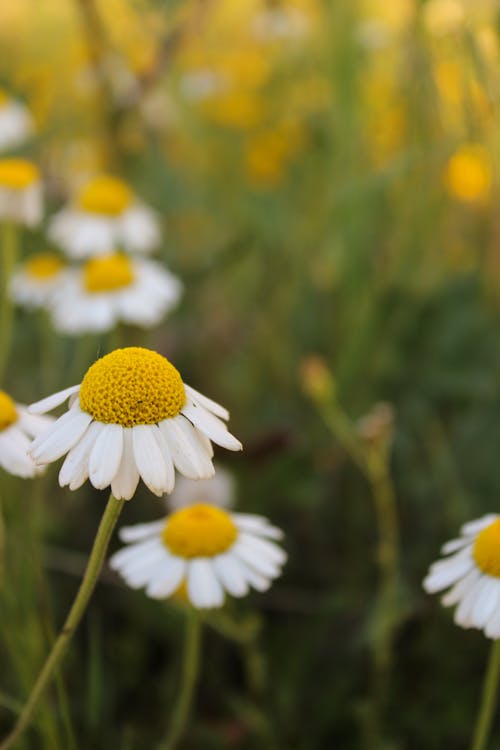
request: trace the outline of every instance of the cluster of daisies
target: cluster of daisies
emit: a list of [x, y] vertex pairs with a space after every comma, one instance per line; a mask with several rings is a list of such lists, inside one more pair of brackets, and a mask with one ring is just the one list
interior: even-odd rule
[[[181, 594], [196, 608], [222, 607], [227, 594], [241, 598], [252, 588], [263, 592], [280, 573], [287, 557], [277, 542], [283, 533], [262, 516], [231, 512], [232, 481], [220, 471], [215, 478], [213, 443], [231, 451], [240, 451], [242, 443], [227, 430], [228, 410], [184, 383], [178, 370], [161, 354], [138, 346], [118, 349], [96, 360], [79, 383], [28, 407], [15, 402], [5, 391], [0, 391], [0, 464], [8, 473], [32, 478], [50, 464], [64, 457], [59, 473], [59, 486], [77, 490], [88, 480], [98, 490], [109, 488], [115, 498], [130, 500], [141, 482], [159, 498], [174, 491], [177, 475], [182, 475], [168, 517], [121, 530], [121, 537], [127, 546], [112, 557], [111, 564], [132, 588], [145, 588], [148, 595], [159, 599]], [[144, 258], [161, 241], [157, 215], [137, 199], [128, 185], [113, 176], [102, 175], [83, 185], [72, 201], [49, 221], [48, 236], [67, 256], [48, 252], [30, 257], [15, 271], [9, 287], [14, 301], [31, 308], [47, 307], [59, 332], [106, 331], [120, 321], [147, 327], [158, 323], [181, 296], [181, 283], [159, 264]], [[40, 174], [32, 163], [13, 156], [0, 160], [0, 221], [35, 227], [42, 220], [42, 194]], [[12, 103], [11, 117], [29, 116], [21, 104]], [[46, 413], [68, 401], [68, 409], [56, 419]], [[2, 101], [0, 97], [0, 142], [2, 135]], [[27, 119], [24, 136], [32, 132]], [[82, 265], [69, 266], [69, 259]]]

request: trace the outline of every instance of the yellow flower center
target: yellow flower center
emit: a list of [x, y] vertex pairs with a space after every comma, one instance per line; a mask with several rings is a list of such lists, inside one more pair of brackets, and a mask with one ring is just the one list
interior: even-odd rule
[[4, 430], [13, 424], [17, 421], [17, 411], [14, 403], [8, 394], [1, 390], [0, 391], [0, 431]]
[[470, 145], [462, 147], [448, 162], [445, 178], [448, 189], [451, 194], [462, 200], [471, 202], [485, 200], [489, 195], [492, 179], [492, 172], [491, 161], [487, 151], [480, 145]]
[[184, 558], [211, 557], [218, 555], [226, 551], [236, 540], [238, 533], [237, 528], [229, 515], [219, 508], [206, 504], [197, 504], [175, 512], [170, 516], [162, 532], [162, 539], [164, 543], [172, 553]]
[[186, 399], [184, 385], [177, 369], [164, 357], [154, 351], [137, 347], [116, 350], [96, 361], [85, 374], [79, 393], [80, 406], [96, 420], [103, 423], [119, 424], [124, 427], [131, 427], [142, 424], [155, 424], [165, 419], [175, 417], [182, 410]]
[[40, 253], [27, 260], [24, 266], [26, 273], [30, 276], [38, 280], [48, 280], [55, 276], [65, 267], [65, 263], [59, 256], [54, 253], [48, 252]]
[[25, 189], [35, 183], [39, 180], [39, 173], [38, 169], [33, 163], [23, 159], [13, 158], [0, 159], [0, 186], [8, 189], [19, 190]]
[[0, 88], [0, 109], [6, 106], [9, 102], [10, 98], [6, 91], [5, 90]]
[[101, 176], [94, 179], [83, 188], [77, 198], [77, 205], [86, 212], [101, 214], [108, 216], [117, 216], [124, 212], [130, 205], [133, 199], [133, 193], [126, 183], [119, 179], [111, 176]]
[[129, 286], [134, 280], [134, 273], [130, 259], [121, 253], [116, 253], [91, 259], [85, 265], [83, 271], [84, 286], [87, 292], [94, 293], [113, 291]]
[[477, 537], [473, 547], [473, 557], [476, 563], [483, 573], [492, 576], [500, 578], [500, 518], [481, 531]]

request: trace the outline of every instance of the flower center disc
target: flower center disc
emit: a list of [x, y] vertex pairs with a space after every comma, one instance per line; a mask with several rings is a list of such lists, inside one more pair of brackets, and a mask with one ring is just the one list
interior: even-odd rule
[[132, 202], [133, 196], [131, 189], [120, 179], [109, 176], [102, 176], [94, 179], [82, 189], [77, 199], [78, 206], [85, 211], [92, 213], [102, 214], [108, 216], [117, 216], [124, 212]]
[[14, 402], [8, 394], [1, 390], [0, 391], [0, 431], [4, 430], [16, 422], [18, 417], [16, 408]]
[[84, 285], [87, 292], [94, 293], [104, 292], [116, 290], [126, 287], [133, 283], [134, 279], [134, 275], [132, 265], [129, 259], [124, 255], [118, 253], [110, 255], [91, 259], [85, 264], [83, 272], [84, 281]]
[[162, 532], [162, 538], [164, 543], [172, 553], [184, 558], [205, 557], [212, 557], [224, 552], [233, 544], [237, 537], [237, 528], [229, 515], [219, 508], [205, 504], [198, 504], [175, 512], [170, 516]]
[[45, 253], [40, 253], [27, 260], [24, 266], [26, 273], [33, 278], [40, 280], [46, 280], [55, 276], [65, 267], [65, 263], [54, 253], [47, 252]]
[[479, 533], [473, 547], [473, 557], [476, 563], [482, 572], [491, 576], [500, 578], [500, 518]]
[[17, 190], [25, 189], [39, 180], [39, 172], [36, 166], [32, 163], [26, 160], [14, 158], [0, 159], [0, 186], [6, 188]]
[[153, 351], [138, 347], [132, 347], [116, 350], [96, 361], [89, 369], [83, 379], [79, 395], [80, 406], [96, 420], [105, 423], [119, 424], [124, 427], [131, 427], [142, 424], [155, 424], [165, 419], [175, 417], [181, 410], [186, 400], [184, 386], [179, 372], [166, 358]]

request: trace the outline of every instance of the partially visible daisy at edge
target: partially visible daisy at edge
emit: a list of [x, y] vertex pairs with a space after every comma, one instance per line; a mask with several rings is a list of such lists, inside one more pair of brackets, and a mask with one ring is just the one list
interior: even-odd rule
[[52, 313], [54, 327], [60, 332], [75, 335], [87, 332], [102, 332], [110, 330], [119, 322], [135, 325], [146, 328], [159, 324], [165, 316], [179, 301], [182, 291], [181, 281], [156, 262], [139, 258], [132, 258], [122, 253], [114, 253], [90, 259], [79, 269], [72, 269], [53, 296]]
[[22, 144], [31, 136], [34, 131], [33, 119], [27, 107], [21, 102], [10, 96], [7, 92], [0, 88], [0, 150], [5, 150], [14, 148]]
[[210, 478], [199, 480], [195, 482], [185, 477], [179, 477], [172, 493], [167, 499], [167, 510], [173, 511], [201, 503], [216, 506], [226, 510], [233, 508], [235, 503], [235, 479], [232, 473], [216, 464], [215, 469], [215, 475]]
[[39, 171], [35, 164], [27, 160], [19, 158], [1, 158], [0, 163], [0, 220], [33, 227], [39, 224], [42, 218], [43, 211], [42, 202], [42, 185]]
[[33, 438], [49, 428], [54, 421], [53, 417], [28, 414], [26, 406], [15, 402], [5, 391], [0, 390], [0, 467], [10, 474], [26, 478], [32, 477], [42, 472], [43, 468], [36, 465], [27, 452]]
[[461, 526], [461, 536], [446, 543], [442, 548], [442, 554], [448, 556], [432, 565], [422, 585], [429, 594], [447, 590], [441, 600], [444, 606], [456, 606], [454, 622], [464, 628], [474, 628], [483, 630], [485, 635], [492, 639], [500, 639], [500, 514], [488, 514]]
[[9, 287], [10, 295], [15, 303], [28, 309], [35, 309], [48, 307], [56, 291], [66, 279], [68, 270], [66, 262], [58, 254], [51, 252], [42, 252], [31, 256], [16, 268], [10, 281]]
[[109, 486], [117, 499], [129, 499], [134, 495], [140, 478], [154, 494], [160, 496], [173, 490], [175, 483], [175, 470], [192, 479], [208, 478], [214, 474], [212, 442], [233, 451], [241, 450], [242, 445], [227, 429], [225, 422], [230, 416], [226, 409], [184, 383], [177, 369], [163, 356], [153, 351], [137, 347], [116, 350], [98, 360], [89, 368], [81, 383], [46, 398], [30, 407], [31, 413], [45, 413], [69, 399], [69, 408], [50, 429], [33, 442], [29, 452], [37, 464], [48, 464], [67, 454], [59, 474], [59, 484], [75, 490], [88, 479], [95, 488], [102, 489]]
[[49, 224], [48, 233], [51, 240], [57, 244], [72, 258], [79, 259], [95, 256], [114, 251], [117, 246], [129, 252], [149, 253], [158, 246], [161, 238], [158, 220], [154, 211], [138, 200], [130, 186], [122, 180], [109, 175], [102, 175], [92, 179], [83, 185], [69, 204], [53, 216]]
[[283, 533], [262, 516], [228, 512], [208, 504], [198, 504], [176, 511], [160, 521], [121, 528], [120, 538], [130, 545], [115, 553], [110, 560], [110, 566], [120, 574], [133, 589], [145, 588], [148, 596], [159, 599], [167, 598], [182, 589], [189, 603], [200, 609], [222, 607], [227, 593], [235, 597], [244, 597], [252, 587], [259, 591], [266, 591], [280, 574], [288, 556], [274, 541], [283, 538]]

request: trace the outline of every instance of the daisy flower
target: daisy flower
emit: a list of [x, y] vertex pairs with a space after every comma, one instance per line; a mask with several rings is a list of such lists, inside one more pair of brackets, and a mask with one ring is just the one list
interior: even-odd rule
[[434, 563], [423, 583], [424, 588], [429, 594], [449, 589], [442, 598], [442, 603], [446, 606], [456, 606], [454, 619], [456, 624], [466, 628], [476, 628], [484, 631], [486, 636], [493, 639], [500, 639], [500, 514], [489, 514], [464, 525], [461, 530], [461, 537], [448, 542], [443, 546], [442, 551], [446, 558]]
[[55, 290], [59, 288], [67, 274], [67, 265], [56, 253], [48, 252], [42, 252], [32, 256], [16, 269], [10, 281], [10, 295], [16, 304], [29, 309], [46, 308], [53, 297]]
[[4, 90], [0, 89], [0, 150], [12, 149], [25, 142], [34, 130], [31, 116], [27, 108], [20, 102], [10, 97]]
[[48, 428], [54, 421], [52, 417], [33, 415], [29, 414], [25, 406], [14, 402], [12, 398], [5, 392], [0, 389], [0, 467], [11, 474], [25, 478], [34, 476], [43, 470], [35, 464], [27, 452], [32, 438], [37, 436]]
[[145, 328], [157, 325], [178, 302], [182, 291], [182, 283], [159, 264], [148, 260], [131, 258], [120, 252], [89, 259], [81, 269], [75, 269], [68, 275], [66, 283], [60, 286], [53, 299], [52, 313], [54, 326], [60, 332], [76, 335], [87, 332], [100, 332], [110, 330], [119, 322], [137, 325]]
[[23, 224], [32, 227], [40, 223], [42, 216], [42, 191], [39, 170], [34, 164], [26, 160], [17, 158], [5, 158], [0, 160], [0, 221], [10, 221]]
[[70, 205], [62, 210], [53, 217], [49, 225], [49, 237], [70, 256], [79, 259], [113, 251], [117, 246], [132, 252], [150, 252], [160, 243], [160, 230], [155, 213], [148, 207], [139, 202], [130, 187], [123, 180], [107, 175], [102, 175], [91, 180], [82, 187]]
[[159, 496], [174, 489], [175, 469], [193, 479], [206, 478], [214, 474], [211, 441], [230, 450], [241, 450], [241, 443], [228, 431], [224, 421], [230, 417], [226, 409], [184, 384], [178, 371], [167, 359], [154, 351], [137, 347], [116, 350], [96, 361], [86, 373], [81, 384], [68, 388], [29, 407], [32, 413], [44, 413], [70, 399], [69, 410], [58, 419], [51, 428], [33, 442], [29, 452], [37, 464], [48, 464], [67, 454], [59, 474], [59, 485], [77, 489], [88, 479], [99, 490], [109, 486], [115, 498], [131, 499], [141, 478], [151, 491]]
[[200, 503], [212, 505], [228, 510], [234, 506], [235, 490], [235, 480], [231, 473], [217, 465], [215, 475], [207, 479], [201, 479], [195, 482], [185, 477], [181, 477], [177, 480], [175, 488], [168, 499], [168, 510], [177, 510]]
[[279, 576], [286, 561], [286, 553], [273, 541], [283, 538], [281, 530], [271, 525], [267, 519], [261, 516], [228, 512], [207, 504], [198, 504], [177, 511], [160, 521], [121, 528], [120, 534], [121, 540], [131, 544], [112, 555], [110, 562], [111, 567], [120, 573], [131, 588], [145, 588], [150, 597], [161, 599], [171, 596], [181, 587], [185, 587], [187, 598], [195, 608], [214, 608], [223, 606], [226, 592], [235, 597], [244, 597], [251, 587], [259, 591], [267, 590], [273, 580]]

